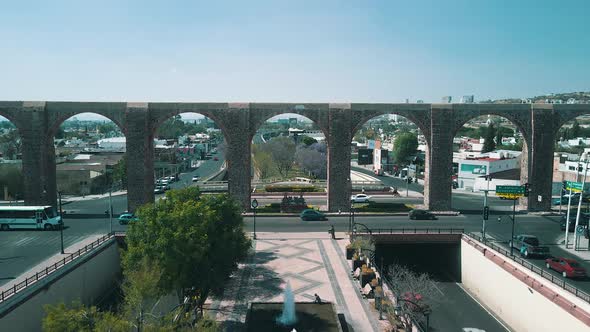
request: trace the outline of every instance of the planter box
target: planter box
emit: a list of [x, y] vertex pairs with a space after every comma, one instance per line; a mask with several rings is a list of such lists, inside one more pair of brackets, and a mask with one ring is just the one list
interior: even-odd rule
[[375, 279], [376, 277], [376, 275], [374, 271], [369, 272], [361, 273], [360, 280], [361, 288], [364, 288], [365, 285], [371, 282], [371, 280]]
[[352, 259], [354, 254], [356, 250], [355, 248], [346, 248], [346, 258], [347, 260], [351, 260]]

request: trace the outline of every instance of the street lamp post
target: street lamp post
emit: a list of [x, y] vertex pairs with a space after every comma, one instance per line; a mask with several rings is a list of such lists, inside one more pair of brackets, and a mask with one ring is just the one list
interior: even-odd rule
[[112, 221], [113, 215], [112, 198], [112, 184], [109, 189], [109, 216], [110, 228], [110, 232], [108, 233], [112, 233], [113, 231], [113, 226]]
[[257, 238], [256, 231], [256, 210], [258, 206], [258, 203], [256, 199], [254, 199], [251, 204], [251, 206], [253, 210], [253, 237], [256, 241]]
[[[514, 239], [515, 223], [515, 209], [517, 198], [513, 199], [513, 213], [511, 218], [512, 222], [511, 234], [511, 238], [509, 242], [510, 248], [510, 255], [513, 256], [513, 243]], [[502, 218], [500, 215], [498, 218], [498, 219], [499, 224], [502, 220]]]
[[64, 227], [63, 214], [62, 207], [61, 192], [59, 191], [57, 191], [58, 197], [59, 209], [61, 225], [60, 226], [60, 236], [61, 250], [61, 254], [63, 254], [65, 253], [64, 249], [63, 232]]

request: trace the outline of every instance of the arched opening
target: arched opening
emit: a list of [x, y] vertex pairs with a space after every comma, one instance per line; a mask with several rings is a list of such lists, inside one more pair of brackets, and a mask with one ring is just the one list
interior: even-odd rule
[[385, 211], [408, 211], [415, 207], [424, 205], [424, 178], [426, 171], [425, 163], [427, 147], [427, 142], [422, 132], [415, 123], [400, 115], [394, 114], [385, 114], [370, 119], [354, 133], [352, 144], [351, 177], [353, 195], [364, 194], [370, 196], [369, 203], [363, 203], [355, 208], [356, 210]]
[[196, 185], [204, 192], [220, 192], [227, 191], [227, 175], [225, 163], [225, 142], [224, 135], [216, 123], [210, 118], [198, 113], [188, 112], [174, 115], [159, 125], [154, 134], [154, 193], [157, 198], [165, 194], [167, 190]]
[[259, 201], [260, 209], [270, 212], [295, 212], [307, 208], [327, 210], [327, 199], [326, 195], [327, 181], [327, 143], [324, 132], [311, 120], [307, 117], [291, 113], [284, 113], [270, 118], [260, 126], [252, 139], [251, 146], [252, 186], [252, 196]]
[[457, 130], [453, 140], [452, 209], [462, 211], [483, 211], [484, 200], [491, 211], [507, 211], [512, 210], [513, 201], [498, 198], [495, 193], [496, 185], [510, 185], [519, 186], [528, 180], [528, 166], [527, 143], [520, 128], [508, 119], [497, 115], [483, 115], [470, 120]]
[[3, 201], [13, 202], [24, 198], [24, 181], [22, 169], [22, 141], [17, 127], [9, 120], [0, 115], [0, 200]]
[[[552, 204], [554, 208], [561, 212], [566, 212], [569, 201], [569, 191], [565, 189], [564, 181], [577, 182], [590, 182], [590, 172], [587, 171], [588, 164], [587, 163], [590, 159], [590, 114], [585, 115], [581, 115], [563, 124], [559, 129], [555, 137], [552, 180]], [[590, 213], [590, 200], [585, 194], [582, 198], [583, 213]], [[579, 194], [572, 194], [572, 201], [574, 205], [573, 209], [577, 209], [579, 201]], [[586, 184], [584, 188], [586, 192], [589, 186]], [[577, 211], [572, 213], [575, 217]]]
[[[110, 220], [109, 205], [115, 217], [127, 210], [127, 180], [126, 147], [125, 137], [120, 127], [109, 119], [101, 115], [93, 113], [80, 113], [66, 119], [55, 131], [53, 139], [55, 154], [56, 189], [62, 200], [62, 208], [68, 217], [76, 219], [76, 215], [93, 215], [92, 220]], [[104, 224], [96, 223], [93, 227], [104, 227]], [[119, 226], [115, 219], [113, 223], [114, 228]], [[108, 225], [105, 231], [110, 231], [112, 226]], [[88, 224], [92, 224], [84, 220]]]

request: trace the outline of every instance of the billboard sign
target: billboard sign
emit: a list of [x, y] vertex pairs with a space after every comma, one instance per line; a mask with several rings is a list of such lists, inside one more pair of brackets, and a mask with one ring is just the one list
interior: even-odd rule
[[373, 149], [358, 149], [358, 164], [361, 165], [368, 165], [373, 163]]

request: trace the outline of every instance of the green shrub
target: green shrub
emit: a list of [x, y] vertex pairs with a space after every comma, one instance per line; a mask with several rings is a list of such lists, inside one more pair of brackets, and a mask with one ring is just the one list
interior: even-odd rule
[[265, 187], [265, 191], [270, 192], [315, 192], [316, 190], [315, 186], [311, 185], [266, 185]]

